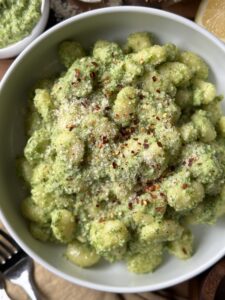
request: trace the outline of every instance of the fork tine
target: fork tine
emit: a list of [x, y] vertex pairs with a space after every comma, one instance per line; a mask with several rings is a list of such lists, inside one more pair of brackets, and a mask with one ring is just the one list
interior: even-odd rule
[[17, 248], [16, 250], [14, 246], [12, 247], [10, 247], [5, 243], [1, 240], [0, 241], [0, 250], [2, 247], [3, 250], [10, 254], [18, 252], [17, 251]]
[[11, 256], [8, 256], [8, 253], [4, 251], [3, 252], [1, 248], [0, 250], [0, 257], [4, 258], [2, 259], [4, 260], [9, 259], [13, 256], [9, 255]]
[[12, 236], [10, 236], [4, 231], [0, 229], [0, 235], [1, 235], [12, 245], [18, 250], [20, 249], [19, 245], [13, 240], [14, 239], [10, 237]]

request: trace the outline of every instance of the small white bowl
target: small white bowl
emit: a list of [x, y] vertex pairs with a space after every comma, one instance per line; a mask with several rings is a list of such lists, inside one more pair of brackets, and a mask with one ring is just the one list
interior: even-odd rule
[[0, 48], [0, 59], [10, 58], [16, 56], [21, 52], [37, 37], [42, 33], [47, 23], [49, 14], [49, 0], [44, 0], [42, 1], [41, 10], [41, 16], [38, 22], [35, 26], [30, 34], [21, 40], [6, 47], [2, 48]]

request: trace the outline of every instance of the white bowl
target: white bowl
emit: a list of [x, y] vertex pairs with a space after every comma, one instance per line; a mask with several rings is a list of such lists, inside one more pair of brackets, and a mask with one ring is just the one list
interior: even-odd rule
[[44, 0], [43, 2], [42, 0], [41, 12], [41, 16], [38, 22], [35, 26], [30, 34], [21, 40], [6, 47], [2, 48], [0, 48], [0, 59], [10, 58], [16, 56], [20, 53], [37, 37], [42, 33], [47, 23], [49, 14], [49, 0]]
[[2, 214], [2, 219], [7, 229], [28, 254], [41, 264], [54, 273], [76, 284], [100, 290], [114, 292], [136, 292], [151, 291], [168, 287], [176, 284], [195, 276], [215, 263], [225, 254], [225, 218], [221, 219], [214, 227], [198, 226], [193, 229], [196, 238], [195, 247], [196, 251], [193, 257], [185, 262], [172, 257], [166, 257], [164, 263], [153, 274], [137, 275], [128, 272], [123, 263], [110, 264], [104, 263], [89, 269], [82, 269], [73, 265], [63, 257], [64, 248], [49, 244], [45, 244], [33, 239], [28, 230], [25, 222], [19, 211], [19, 204], [23, 195], [20, 183], [16, 175], [15, 166], [15, 157], [21, 153], [24, 145], [23, 125], [25, 105], [29, 90], [38, 79], [55, 74], [61, 68], [57, 58], [57, 47], [61, 41], [73, 38], [81, 42], [87, 48], [98, 39], [107, 39], [122, 42], [129, 33], [136, 31], [151, 31], [162, 42], [173, 42], [181, 48], [190, 50], [200, 54], [210, 66], [210, 78], [216, 85], [219, 93], [225, 94], [225, 47], [217, 38], [192, 22], [176, 15], [159, 10], [137, 7], [118, 7], [92, 11], [77, 16], [61, 23], [43, 34], [30, 45], [15, 61], [11, 66], [2, 81], [0, 87], [0, 138], [1, 144], [0, 151], [0, 194]]

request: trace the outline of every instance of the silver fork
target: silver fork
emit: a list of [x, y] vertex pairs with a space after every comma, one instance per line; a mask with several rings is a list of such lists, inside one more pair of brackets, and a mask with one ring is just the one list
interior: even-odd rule
[[33, 261], [8, 234], [4, 231], [0, 229], [0, 271], [4, 276], [7, 279], [13, 283], [18, 285], [23, 288], [26, 293], [27, 293], [31, 300], [38, 300], [42, 299], [42, 298], [37, 288], [33, 278]]

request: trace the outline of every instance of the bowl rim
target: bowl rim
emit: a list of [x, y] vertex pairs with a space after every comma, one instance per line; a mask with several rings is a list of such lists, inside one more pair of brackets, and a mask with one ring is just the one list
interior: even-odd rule
[[[25, 244], [19, 237], [8, 222], [6, 217], [0, 209], [0, 218], [3, 224], [12, 236], [24, 250], [29, 255], [38, 263], [54, 274], [72, 283], [85, 287], [101, 291], [119, 293], [136, 293], [159, 290], [178, 284], [195, 276], [206, 270], [224, 256], [225, 252], [225, 246], [212, 258], [199, 267], [175, 279], [171, 279], [164, 282], [150, 285], [146, 285], [139, 287], [118, 287], [95, 283], [85, 280], [76, 278], [76, 277], [67, 274], [54, 267], [43, 259]], [[122, 12], [128, 12], [126, 13], [135, 12], [158, 16], [172, 20], [185, 25], [197, 31], [210, 40], [225, 53], [225, 45], [215, 36], [197, 24], [181, 16], [168, 12], [157, 9], [138, 6], [119, 6], [117, 7], [113, 7], [97, 9], [82, 13], [63, 21], [44, 32], [27, 47], [14, 61], [5, 74], [0, 82], [0, 95], [6, 81], [7, 81], [14, 69], [27, 54], [41, 41], [54, 32], [68, 24], [96, 15], [108, 14]]]

